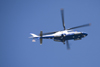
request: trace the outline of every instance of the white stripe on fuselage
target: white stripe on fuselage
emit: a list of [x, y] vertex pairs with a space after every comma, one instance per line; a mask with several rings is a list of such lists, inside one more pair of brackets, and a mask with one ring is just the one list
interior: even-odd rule
[[59, 31], [53, 34], [49, 35], [45, 35], [42, 37], [46, 37], [55, 36], [61, 36], [62, 34], [66, 35], [75, 34], [82, 33], [80, 32], [69, 30], [65, 30], [63, 31]]

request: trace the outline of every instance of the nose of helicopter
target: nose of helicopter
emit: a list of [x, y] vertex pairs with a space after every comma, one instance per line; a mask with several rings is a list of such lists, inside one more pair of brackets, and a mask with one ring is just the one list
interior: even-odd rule
[[88, 35], [89, 34], [82, 32], [84, 33], [82, 33], [84, 37]]

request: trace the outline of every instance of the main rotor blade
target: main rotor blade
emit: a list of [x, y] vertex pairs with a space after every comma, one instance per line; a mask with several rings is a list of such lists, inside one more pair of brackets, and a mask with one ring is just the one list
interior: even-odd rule
[[69, 50], [70, 49], [69, 44], [67, 39], [66, 41], [67, 49]]
[[61, 11], [62, 20], [64, 31], [66, 28], [65, 29], [64, 19], [64, 10], [62, 8]]
[[67, 29], [68, 30], [79, 28], [87, 26], [90, 26], [92, 24], [88, 23], [90, 24], [86, 24], [74, 27]]
[[55, 31], [55, 32], [43, 33], [43, 35], [52, 34], [56, 33], [57, 32], [59, 31]]

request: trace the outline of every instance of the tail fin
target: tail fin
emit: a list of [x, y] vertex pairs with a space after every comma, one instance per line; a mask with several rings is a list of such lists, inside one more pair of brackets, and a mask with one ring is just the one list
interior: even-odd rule
[[37, 34], [30, 33], [32, 36], [28, 38], [33, 38], [32, 42], [36, 42], [35, 38], [39, 38], [41, 36], [35, 35]]
[[36, 35], [37, 34], [29, 33], [33, 36], [29, 38], [33, 38], [32, 42], [35, 42], [35, 40], [33, 39], [38, 38], [40, 39], [40, 45], [42, 45], [42, 38], [43, 34], [42, 36], [42, 31], [40, 31], [40, 36]]
[[40, 37], [38, 35], [31, 33], [30, 34], [35, 38]]

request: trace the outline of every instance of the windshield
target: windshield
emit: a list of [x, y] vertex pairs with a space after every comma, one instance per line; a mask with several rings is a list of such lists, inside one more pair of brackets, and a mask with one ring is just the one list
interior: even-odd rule
[[72, 30], [68, 30], [68, 32], [74, 32]]

